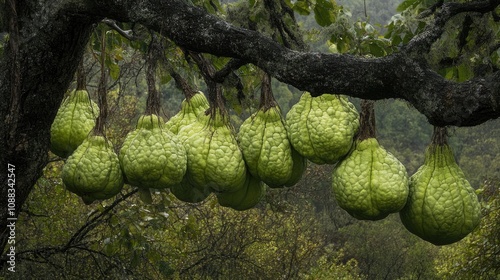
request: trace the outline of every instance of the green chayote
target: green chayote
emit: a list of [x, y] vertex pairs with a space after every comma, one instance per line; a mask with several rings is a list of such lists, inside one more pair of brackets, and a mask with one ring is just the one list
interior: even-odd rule
[[138, 121], [136, 129], [128, 134], [123, 144], [119, 154], [120, 161], [125, 178], [129, 184], [142, 188], [152, 188], [161, 189], [170, 187], [181, 182], [187, 167], [187, 158], [185, 149], [176, 135], [163, 127], [164, 125], [162, 118], [153, 114], [141, 116]]
[[348, 153], [352, 145], [354, 137], [359, 128], [359, 115], [354, 106], [345, 96], [326, 94], [317, 97], [313, 97], [306, 91], [301, 97], [298, 103], [295, 104], [286, 115], [286, 122], [289, 139], [293, 147], [303, 156], [315, 163], [319, 164], [323, 164], [327, 163], [332, 164]]
[[354, 217], [358, 219], [378, 220], [384, 218], [390, 214], [400, 211], [405, 205], [408, 195], [408, 176], [405, 168], [403, 164], [381, 146], [379, 144], [376, 138], [368, 138], [363, 140], [356, 140], [353, 150], [340, 162], [335, 166], [332, 177], [332, 189], [339, 206], [345, 210]]
[[91, 100], [86, 90], [76, 90], [63, 100], [63, 101], [52, 124], [50, 134], [51, 147], [50, 148], [53, 153], [61, 157], [67, 157], [72, 154], [77, 147], [83, 142], [95, 125], [95, 121], [99, 113], [99, 109], [96, 103]]
[[427, 149], [424, 163], [410, 179], [410, 190], [407, 204], [400, 212], [401, 219], [405, 227], [411, 232], [425, 240], [436, 245], [450, 244], [459, 241], [471, 232], [480, 222], [481, 214], [478, 199], [473, 189], [455, 160], [451, 149], [447, 144], [441, 145], [432, 144]]
[[282, 120], [279, 108], [272, 107], [267, 110], [261, 109], [245, 120], [240, 127], [239, 135], [240, 146], [244, 156], [245, 161], [251, 174], [271, 187], [283, 186], [292, 177], [293, 163], [291, 146], [289, 142], [285, 126]]
[[250, 209], [257, 205], [261, 199], [265, 194], [266, 188], [262, 181], [261, 181], [250, 174], [247, 174], [246, 181], [244, 187], [235, 192], [230, 192], [218, 193], [217, 196], [218, 203], [222, 206], [232, 208], [239, 211], [242, 211]]
[[182, 128], [179, 133], [187, 152], [188, 165], [186, 175], [192, 185], [200, 189], [207, 187], [217, 192], [232, 192], [242, 188], [245, 182], [246, 174], [246, 168], [242, 153], [239, 147], [233, 132], [226, 119], [222, 117], [220, 113], [216, 113], [214, 119], [207, 115], [201, 115], [196, 122]]
[[120, 192], [124, 183], [123, 177], [118, 157], [114, 151], [111, 143], [102, 136], [88, 136], [83, 142], [66, 161], [62, 171], [62, 179], [64, 184], [68, 190], [82, 197], [83, 201], [88, 204], [96, 200], [108, 199], [114, 196]]
[[197, 92], [188, 100], [184, 99], [181, 104], [181, 110], [175, 115], [170, 118], [166, 123], [165, 127], [175, 134], [177, 134], [181, 128], [194, 122], [195, 122], [198, 116], [206, 111], [209, 107], [208, 101], [205, 96], [202, 92]]

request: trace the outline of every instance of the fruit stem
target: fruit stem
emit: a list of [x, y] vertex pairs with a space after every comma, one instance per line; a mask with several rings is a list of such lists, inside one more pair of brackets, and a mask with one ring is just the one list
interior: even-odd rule
[[259, 109], [264, 109], [264, 111], [266, 111], [271, 108], [276, 106], [277, 105], [274, 97], [272, 92], [271, 79], [268, 73], [266, 72], [265, 71], [262, 77], [261, 88], [260, 104]]
[[146, 56], [146, 62], [147, 66], [146, 71], [146, 76], [148, 91], [148, 96], [146, 104], [146, 109], [145, 114], [148, 115], [154, 114], [159, 116], [161, 106], [160, 95], [156, 88], [156, 82], [155, 78], [157, 63], [158, 52], [159, 46], [158, 48], [158, 43], [155, 42], [155, 38], [153, 37], [150, 44], [148, 52]]
[[359, 140], [363, 140], [369, 138], [376, 138], [376, 124], [375, 120], [374, 101], [370, 100], [361, 100], [360, 127], [360, 131], [358, 137]]
[[432, 137], [432, 144], [443, 146], [448, 144], [447, 140], [448, 136], [447, 129], [446, 127], [440, 127], [434, 126], [434, 129]]
[[82, 58], [77, 69], [77, 85], [76, 90], [86, 90], [86, 77], [84, 68], [83, 57]]
[[104, 136], [105, 124], [107, 117], [107, 97], [106, 99], [107, 91], [106, 86], [107, 78], [105, 66], [106, 48], [106, 41], [105, 39], [106, 35], [106, 31], [102, 31], [102, 35], [101, 42], [102, 48], [100, 58], [100, 67], [101, 73], [99, 82], [98, 87], [98, 105], [100, 109], [99, 115], [96, 120], [96, 124], [93, 131], [94, 134]]

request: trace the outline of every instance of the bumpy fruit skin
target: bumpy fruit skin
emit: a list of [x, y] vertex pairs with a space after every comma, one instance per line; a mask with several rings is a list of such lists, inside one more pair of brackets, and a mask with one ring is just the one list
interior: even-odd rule
[[224, 118], [218, 112], [212, 120], [208, 115], [200, 115], [198, 120], [192, 124], [184, 127], [179, 131], [179, 135], [186, 149], [188, 162], [187, 171], [186, 175], [190, 183], [198, 189], [202, 189], [207, 187], [216, 192], [233, 192], [243, 187], [246, 177], [246, 168], [242, 153], [239, 147], [233, 132]]
[[353, 104], [349, 102], [346, 96], [326, 94], [317, 97], [313, 97], [306, 91], [301, 97], [298, 103], [295, 104], [286, 115], [286, 122], [289, 139], [293, 147], [303, 156], [315, 163], [320, 164], [331, 164], [335, 163], [342, 157], [348, 153], [351, 148], [354, 136], [357, 132], [359, 128], [359, 115]]
[[305, 158], [301, 155], [292, 147], [291, 146], [293, 165], [292, 174], [291, 176], [285, 184], [286, 187], [290, 187], [293, 186], [299, 182], [302, 177], [302, 176], [307, 168], [307, 159]]
[[411, 232], [423, 239], [436, 245], [445, 245], [459, 241], [471, 232], [480, 222], [481, 214], [478, 199], [472, 187], [455, 161], [451, 148], [447, 145], [430, 145], [426, 152], [425, 162], [410, 179], [410, 191], [407, 203], [400, 213], [400, 217], [405, 227]]
[[276, 187], [283, 186], [291, 178], [293, 169], [293, 163], [291, 146], [289, 142], [286, 129], [278, 107], [272, 107], [267, 110], [261, 109], [245, 120], [240, 127], [238, 137], [245, 161], [251, 174], [271, 187]]
[[399, 212], [405, 205], [409, 192], [407, 171], [403, 164], [381, 146], [375, 138], [368, 138], [363, 140], [356, 140], [354, 148], [349, 155], [336, 165], [333, 171], [332, 178], [332, 189], [339, 206], [348, 212], [349, 214], [358, 219], [369, 220], [376, 220], [383, 219], [391, 213]]
[[77, 147], [86, 139], [91, 130], [94, 128], [96, 119], [99, 114], [99, 109], [96, 103], [90, 100], [90, 98], [86, 90], [76, 90], [64, 99], [51, 126], [51, 151], [58, 156], [65, 158], [72, 154]]
[[184, 99], [181, 104], [181, 110], [167, 121], [165, 128], [176, 134], [178, 133], [180, 129], [196, 121], [198, 116], [206, 111], [209, 107], [208, 101], [205, 96], [202, 92], [197, 92], [188, 100]]
[[221, 206], [228, 207], [240, 211], [251, 209], [257, 205], [266, 192], [266, 187], [264, 183], [250, 174], [247, 174], [246, 181], [244, 187], [239, 190], [235, 192], [227, 193], [220, 193], [216, 195], [218, 202]]
[[101, 200], [111, 198], [120, 192], [123, 186], [124, 182], [118, 158], [114, 151], [111, 143], [102, 136], [89, 136], [74, 152], [67, 160], [63, 168], [62, 175], [63, 182], [68, 190], [80, 196], [88, 204], [96, 200]]
[[163, 127], [164, 123], [161, 117], [153, 114], [141, 116], [138, 121], [136, 130], [129, 133], [125, 139], [119, 154], [120, 163], [127, 182], [132, 185], [142, 188], [147, 188], [164, 189], [180, 183], [186, 171], [187, 165], [187, 158], [185, 149], [176, 135]]

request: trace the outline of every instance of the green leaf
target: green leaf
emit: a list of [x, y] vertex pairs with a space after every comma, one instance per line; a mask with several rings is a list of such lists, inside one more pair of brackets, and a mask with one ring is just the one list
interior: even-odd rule
[[325, 27], [331, 24], [335, 21], [335, 13], [334, 15], [335, 8], [332, 2], [331, 2], [327, 0], [317, 0], [314, 10], [316, 22], [321, 26]]
[[396, 11], [400, 12], [404, 11], [409, 8], [411, 7], [413, 8], [420, 4], [423, 1], [421, 0], [406, 0], [399, 4], [398, 6], [396, 10]]
[[385, 49], [377, 42], [371, 42], [369, 45], [370, 54], [371, 54], [377, 57], [381, 57], [386, 55]]
[[302, 1], [298, 0], [293, 6], [293, 10], [301, 15], [309, 15], [311, 11], [310, 12], [310, 7], [308, 3], [306, 1]]

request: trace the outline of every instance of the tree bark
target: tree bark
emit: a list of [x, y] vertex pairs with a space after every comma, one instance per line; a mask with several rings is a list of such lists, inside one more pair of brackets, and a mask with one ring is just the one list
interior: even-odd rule
[[[2, 101], [0, 107], [0, 117], [3, 123], [0, 127], [1, 144], [0, 159], [1, 164], [0, 177], [1, 186], [0, 193], [1, 208], [0, 213], [0, 248], [4, 250], [11, 230], [7, 228], [7, 218], [17, 218], [21, 208], [47, 163], [50, 135], [50, 127], [65, 92], [69, 86], [88, 40], [92, 26], [89, 18], [67, 13], [75, 10], [63, 2], [51, 3], [17, 1], [16, 14], [9, 14], [8, 17], [17, 17], [19, 33], [16, 50], [12, 49], [12, 44], [8, 45], [4, 55], [0, 60], [0, 93]], [[14, 181], [8, 181], [7, 170], [9, 164], [14, 166], [15, 181], [13, 185], [15, 192], [14, 216], [8, 215], [8, 187]], [[20, 64], [19, 73], [13, 73], [14, 68], [10, 65]], [[15, 88], [16, 78], [20, 78], [19, 89]], [[5, 254], [2, 254], [0, 266], [5, 263]]]
[[[141, 1], [125, 0], [58, 0], [54, 1], [34, 0], [5, 0], [6, 7], [13, 2], [15, 9], [5, 9], [9, 20], [13, 20], [14, 27], [9, 26], [9, 30], [14, 36], [16, 27], [19, 32], [0, 59], [0, 115], [4, 123], [0, 127], [1, 146], [0, 155], [1, 168], [0, 173], [2, 208], [0, 212], [0, 248], [4, 248], [8, 239], [6, 202], [8, 195], [7, 164], [15, 165], [16, 217], [47, 162], [47, 152], [49, 148], [50, 127], [64, 94], [70, 83], [80, 60], [94, 24], [107, 17], [118, 21], [139, 23], [169, 38], [181, 47], [193, 51], [235, 58], [241, 61], [254, 64], [281, 81], [316, 95], [326, 93], [343, 94], [371, 100], [397, 98], [406, 100], [427, 117], [430, 123], [437, 126], [453, 125], [458, 126], [472, 126], [500, 117], [500, 72], [461, 83], [447, 81], [417, 58], [419, 40], [428, 44], [430, 38], [442, 31], [439, 22], [429, 30], [431, 35], [419, 37], [412, 41], [411, 48], [384, 58], [373, 59], [344, 55], [293, 51], [282, 46], [260, 33], [235, 27], [221, 19], [181, 0], [145, 0]], [[484, 1], [486, 9], [481, 5], [479, 13], [498, 6], [500, 0]], [[18, 62], [19, 68], [13, 67]], [[457, 13], [463, 10], [456, 8]]]

